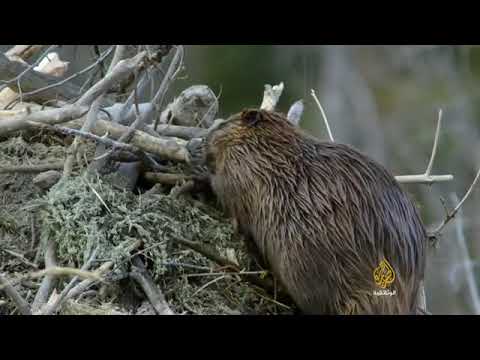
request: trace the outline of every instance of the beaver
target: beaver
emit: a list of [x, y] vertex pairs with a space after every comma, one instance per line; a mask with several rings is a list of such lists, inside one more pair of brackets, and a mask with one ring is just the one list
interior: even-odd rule
[[211, 188], [226, 212], [233, 217], [241, 233], [252, 242], [274, 276], [303, 314], [417, 314], [417, 296], [424, 277], [427, 234], [414, 204], [395, 179], [385, 168], [361, 152], [346, 144], [323, 142], [290, 123], [284, 114], [258, 109], [247, 109], [213, 125], [202, 142], [202, 152], [197, 151], [196, 161], [207, 169]]

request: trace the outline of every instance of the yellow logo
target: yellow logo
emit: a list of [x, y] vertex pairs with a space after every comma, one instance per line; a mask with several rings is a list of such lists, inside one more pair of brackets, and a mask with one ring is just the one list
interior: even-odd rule
[[393, 267], [389, 264], [387, 260], [383, 259], [377, 268], [375, 268], [373, 274], [375, 283], [382, 289], [386, 289], [389, 285], [393, 283], [395, 279], [395, 273]]

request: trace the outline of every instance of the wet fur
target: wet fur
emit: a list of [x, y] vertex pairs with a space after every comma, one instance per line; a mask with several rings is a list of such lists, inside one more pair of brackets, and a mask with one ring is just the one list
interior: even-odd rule
[[[209, 134], [205, 142], [206, 158], [212, 188], [225, 208], [236, 220], [242, 232], [253, 240], [267, 264], [301, 310], [309, 314], [415, 314], [417, 293], [424, 276], [426, 235], [424, 228], [414, 205], [392, 176], [383, 167], [350, 146], [319, 141], [291, 124], [281, 114], [251, 109], [237, 114], [217, 125]], [[390, 289], [396, 291], [396, 296], [374, 296], [373, 291], [378, 289], [374, 282], [373, 271], [385, 257], [396, 271], [396, 278]]]

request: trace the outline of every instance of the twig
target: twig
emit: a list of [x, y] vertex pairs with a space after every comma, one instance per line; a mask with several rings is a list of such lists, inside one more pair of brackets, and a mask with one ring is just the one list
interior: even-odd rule
[[[71, 289], [65, 296], [65, 301], [70, 298], [78, 296], [96, 282], [92, 279], [86, 279], [81, 282]], [[127, 240], [116, 247], [112, 253], [122, 255], [127, 254], [136, 249], [142, 244], [142, 240], [137, 240], [133, 242]], [[111, 267], [115, 264], [115, 259], [104, 263], [97, 269], [95, 271], [96, 275], [102, 276], [109, 271]]]
[[221, 280], [226, 278], [227, 277], [224, 273], [224, 275], [219, 276], [216, 278], [208, 282], [195, 291], [192, 295], [192, 297], [194, 296], [209, 286]]
[[[79, 277], [75, 276], [62, 291], [59, 296], [54, 299], [50, 299], [41, 311], [41, 314], [45, 315], [49, 315], [55, 313], [62, 305], [66, 299], [66, 296], [76, 283], [79, 279]], [[98, 251], [97, 247], [92, 253], [88, 260], [84, 264], [81, 269], [81, 271], [87, 271], [93, 263], [96, 257]]]
[[284, 89], [284, 85], [282, 81], [281, 83], [272, 87], [271, 85], [265, 85], [264, 94], [260, 108], [260, 109], [268, 111], [274, 111], [282, 94]]
[[425, 184], [431, 184], [440, 182], [444, 182], [451, 181], [454, 179], [453, 175], [433, 175], [427, 176], [423, 174], [421, 175], [405, 175], [395, 176], [395, 178], [399, 183], [403, 183], [408, 184], [406, 183]]
[[77, 102], [78, 105], [89, 105], [93, 103], [100, 95], [111, 89], [114, 84], [121, 81], [129, 76], [136, 69], [142, 65], [143, 61], [146, 56], [146, 52], [142, 52], [131, 58], [119, 61], [114, 67], [103, 79], [98, 82], [87, 91]]
[[0, 290], [3, 290], [8, 297], [12, 300], [17, 307], [19, 311], [22, 315], [31, 315], [32, 313], [29, 305], [28, 304], [2, 274], [0, 274]]
[[[32, 304], [32, 312], [36, 313], [35, 312], [42, 307], [47, 300], [49, 296], [51, 291], [54, 287], [56, 283], [56, 278], [55, 274], [47, 274], [44, 278], [36, 295]], [[45, 254], [45, 269], [51, 268], [56, 266], [56, 254], [55, 256], [56, 248], [56, 244], [53, 238], [49, 238], [46, 245]]]
[[162, 292], [158, 288], [148, 273], [141, 259], [137, 256], [132, 259], [133, 269], [129, 276], [140, 285], [152, 306], [157, 314], [158, 315], [174, 315], [174, 313], [171, 309], [166, 301], [164, 296]]
[[88, 112], [89, 107], [85, 106], [69, 105], [62, 108], [45, 110], [33, 112], [26, 115], [22, 114], [15, 116], [2, 118], [0, 122], [0, 136], [11, 132], [25, 129], [31, 127], [30, 122], [37, 123], [43, 123], [52, 125], [66, 122], [80, 118]]
[[314, 89], [311, 89], [311, 94], [320, 110], [328, 133], [329, 139], [332, 141], [330, 142], [334, 142], [334, 139], [331, 131], [330, 128], [327, 117], [321, 104], [317, 97]]
[[197, 127], [193, 127], [173, 125], [167, 124], [159, 124], [155, 130], [159, 135], [169, 137], [176, 137], [188, 140], [194, 138], [201, 138], [206, 136], [208, 132], [208, 129], [201, 128]]
[[472, 183], [464, 196], [451, 213], [449, 213], [439, 226], [430, 234], [430, 238], [436, 238], [447, 224], [452, 220], [460, 209], [463, 204], [467, 199], [473, 190], [480, 177], [480, 169], [479, 169]]
[[[124, 143], [119, 142], [115, 140], [110, 139], [105, 136], [109, 134], [105, 134], [104, 136], [98, 136], [94, 134], [75, 129], [58, 126], [52, 126], [47, 124], [35, 123], [31, 122], [31, 125], [35, 127], [42, 128], [61, 133], [66, 135], [75, 136], [79, 136], [105, 145], [114, 147], [137, 154], [140, 150], [136, 147], [132, 145]], [[0, 174], [3, 170], [4, 172], [3, 168], [0, 168]], [[54, 168], [51, 170], [55, 170], [59, 168]], [[63, 169], [63, 162], [61, 167]]]
[[[456, 221], [456, 233], [459, 246], [462, 256], [463, 260], [466, 264], [465, 269], [467, 284], [471, 298], [471, 303], [473, 308], [474, 314], [479, 315], [480, 313], [480, 298], [478, 289], [474, 275], [473, 270], [473, 265], [470, 260], [469, 252], [467, 247], [463, 229], [463, 219], [461, 209], [459, 209], [458, 217]], [[458, 202], [458, 198], [454, 192], [451, 196], [453, 202]]]
[[161, 173], [149, 172], [145, 172], [143, 176], [147, 180], [153, 182], [165, 184], [170, 185], [174, 185], [182, 181], [191, 180], [192, 178], [193, 177], [189, 176], [183, 174], [163, 173]]
[[68, 276], [73, 276], [78, 278], [94, 280], [95, 281], [101, 281], [102, 279], [98, 274], [94, 272], [90, 272], [83, 270], [75, 268], [67, 267], [54, 266], [43, 270], [29, 274], [26, 278], [32, 279], [44, 276], [53, 276], [57, 277]]
[[439, 182], [452, 181], [454, 177], [451, 175], [431, 175], [431, 172], [437, 151], [438, 144], [441, 127], [442, 115], [442, 109], [440, 109], [438, 115], [438, 119], [437, 124], [432, 151], [429, 162], [426, 169], [425, 173], [420, 175], [412, 175], [396, 176], [395, 179], [400, 183], [408, 183], [427, 184], [431, 184]]
[[126, 52], [127, 46], [125, 45], [116, 45], [114, 54], [111, 62], [108, 69], [107, 73], [111, 72], [118, 63], [120, 61], [124, 58]]
[[38, 173], [51, 170], [58, 170], [63, 168], [63, 162], [59, 162], [55, 163], [46, 164], [30, 165], [8, 166], [0, 166], [0, 174], [5, 173]]
[[[185, 140], [171, 137], [169, 138], [160, 138], [154, 137], [140, 130], [135, 130], [130, 141], [131, 144], [137, 147], [146, 153], [150, 153], [155, 154], [165, 159], [177, 161], [186, 162], [187, 157], [186, 142]], [[90, 131], [93, 133], [100, 136], [106, 133], [108, 133], [112, 139], [119, 139], [121, 136], [129, 131], [128, 127], [118, 124], [101, 120], [97, 120], [95, 127]], [[67, 127], [76, 129], [80, 128], [83, 120], [79, 119], [65, 124]]]
[[[109, 48], [109, 49], [105, 51], [99, 59], [90, 65], [80, 71], [77, 72], [68, 77], [61, 80], [48, 85], [29, 92], [23, 93], [23, 100], [30, 99], [33, 95], [37, 95], [40, 93], [45, 91], [50, 90], [63, 85], [69, 82], [79, 76], [89, 71], [95, 67], [107, 57], [111, 52], [113, 48]], [[79, 92], [78, 90], [77, 96]]]
[[[31, 92], [35, 92], [35, 100], [42, 102], [45, 101], [60, 97], [67, 100], [75, 98], [78, 94], [79, 90], [79, 86], [63, 81], [59, 84], [58, 78], [54, 76], [35, 71], [32, 71], [25, 74], [22, 78], [22, 87], [23, 95], [32, 95]], [[28, 69], [29, 65], [14, 61], [9, 60], [5, 55], [0, 53], [0, 78], [6, 79], [16, 77], [27, 69]], [[9, 88], [15, 92], [19, 92], [18, 82], [9, 84]], [[41, 89], [42, 94], [40, 95], [36, 91]]]
[[35, 268], [33, 269], [38, 269], [38, 266], [27, 259], [26, 259], [24, 255], [23, 255], [7, 249], [0, 249], [1, 250], [18, 259], [23, 263], [29, 266]]
[[438, 145], [438, 141], [441, 127], [442, 113], [442, 109], [439, 110], [438, 118], [433, 147], [431, 155], [425, 174], [426, 176], [430, 176], [433, 165], [434, 160], [435, 158]]
[[34, 55], [47, 45], [15, 45], [15, 46], [8, 50], [5, 54], [7, 57], [13, 60], [18, 60], [23, 61], [28, 59], [32, 56]]
[[[228, 267], [234, 271], [239, 272], [238, 265], [231, 261], [222, 257], [213, 250], [206, 246], [197, 242], [192, 241], [176, 236], [175, 235], [175, 240], [181, 244], [188, 247], [193, 250], [203, 255], [209, 259], [222, 266]], [[262, 279], [255, 275], [247, 274], [244, 278], [251, 283], [260, 287], [272, 293], [274, 288], [272, 282], [267, 279]]]
[[304, 107], [303, 100], [298, 100], [291, 106], [287, 114], [287, 118], [292, 124], [297, 125], [299, 124], [304, 111]]

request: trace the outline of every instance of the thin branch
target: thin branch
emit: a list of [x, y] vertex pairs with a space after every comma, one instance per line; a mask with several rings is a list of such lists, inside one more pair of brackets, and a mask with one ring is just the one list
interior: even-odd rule
[[107, 73], [111, 72], [118, 63], [120, 61], [124, 58], [127, 49], [127, 45], [116, 45], [114, 54], [111, 62], [108, 69]]
[[431, 184], [441, 182], [452, 181], [454, 177], [451, 175], [431, 175], [431, 172], [436, 155], [437, 151], [442, 119], [442, 109], [440, 109], [438, 115], [438, 119], [437, 124], [432, 151], [429, 162], [426, 169], [425, 173], [420, 175], [413, 175], [395, 176], [397, 182], [402, 183], [410, 183], [427, 184]]
[[145, 172], [143, 176], [147, 180], [152, 182], [165, 184], [170, 185], [174, 185], [178, 183], [183, 181], [192, 180], [193, 177], [182, 174], [162, 173], [149, 172]]
[[122, 60], [116, 64], [112, 71], [107, 74], [103, 79], [98, 82], [87, 91], [77, 102], [78, 105], [89, 105], [102, 94], [112, 88], [114, 84], [121, 81], [126, 78], [138, 68], [142, 65], [143, 61], [146, 56], [146, 52], [142, 52], [129, 59]]
[[[90, 279], [86, 279], [81, 282], [70, 290], [65, 296], [65, 301], [71, 298], [78, 296], [86, 290], [95, 283], [95, 280]], [[115, 254], [127, 254], [136, 249], [142, 244], [142, 240], [137, 240], [132, 243], [132, 242], [128, 240], [122, 243], [116, 247], [112, 253]], [[102, 264], [95, 272], [97, 275], [102, 276], [106, 273], [112, 268], [115, 263], [115, 259]]]
[[479, 169], [472, 183], [464, 196], [452, 212], [448, 214], [441, 224], [431, 233], [430, 237], [433, 238], [437, 237], [443, 229], [455, 216], [460, 209], [463, 204], [467, 199], [470, 195], [474, 188], [480, 177], [480, 169]]
[[[72, 289], [79, 279], [79, 277], [75, 276], [62, 291], [59, 296], [54, 299], [50, 299], [42, 310], [41, 313], [45, 315], [49, 315], [55, 313], [62, 305], [66, 301], [66, 296], [71, 289]], [[84, 264], [81, 269], [81, 271], [87, 271], [91, 266], [96, 257], [98, 251], [97, 247], [92, 253], [89, 258]]]
[[274, 111], [282, 94], [284, 89], [284, 85], [282, 81], [281, 83], [272, 87], [271, 85], [265, 85], [264, 94], [260, 108], [260, 109], [268, 111]]
[[7, 57], [13, 60], [23, 61], [27, 60], [38, 52], [46, 46], [47, 45], [15, 45], [15, 46], [8, 50], [5, 54]]
[[153, 280], [148, 273], [141, 259], [137, 256], [132, 259], [133, 268], [130, 277], [139, 284], [158, 316], [159, 315], [172, 315], [176, 314], [171, 310], [163, 294], [159, 288], [155, 284]]
[[62, 108], [43, 110], [25, 114], [20, 114], [16, 116], [1, 118], [0, 125], [0, 135], [4, 135], [8, 133], [29, 128], [31, 126], [30, 122], [37, 123], [41, 123], [53, 125], [77, 119], [83, 117], [88, 112], [89, 108], [85, 106], [68, 105]]
[[[32, 312], [36, 313], [35, 312], [43, 306], [47, 300], [49, 296], [51, 291], [55, 286], [57, 279], [55, 274], [47, 274], [44, 278], [36, 295], [32, 304]], [[56, 267], [57, 264], [55, 252], [56, 252], [56, 244], [53, 238], [49, 238], [46, 246], [45, 253], [45, 269]]]
[[[165, 159], [177, 161], [186, 162], [187, 157], [186, 142], [185, 140], [171, 137], [172, 138], [160, 138], [154, 137], [140, 130], [134, 130], [130, 143], [145, 152], [155, 154]], [[118, 124], [102, 120], [98, 120], [95, 127], [90, 131], [93, 133], [100, 136], [106, 134], [107, 132], [112, 139], [119, 139], [124, 134], [128, 133], [130, 128]], [[64, 124], [69, 127], [77, 129], [81, 127], [82, 123], [81, 119]]]
[[[471, 296], [471, 302], [475, 315], [480, 315], [480, 298], [478, 289], [473, 270], [473, 265], [470, 258], [465, 238], [463, 226], [463, 219], [461, 209], [459, 209], [458, 217], [455, 225], [457, 238], [461, 254], [462, 254], [463, 260], [466, 265], [465, 267], [465, 271], [468, 289]], [[454, 202], [458, 202], [458, 198], [454, 192], [451, 197]]]
[[[80, 71], [77, 72], [68, 77], [54, 83], [29, 92], [23, 93], [23, 100], [30, 99], [33, 95], [37, 95], [40, 93], [63, 85], [69, 82], [79, 76], [89, 71], [95, 67], [105, 59], [111, 52], [114, 48], [110, 48], [104, 52], [99, 59], [90, 65]], [[78, 91], [76, 95], [78, 95]]]
[[[239, 272], [239, 265], [229, 260], [222, 257], [214, 250], [202, 244], [179, 237], [175, 235], [175, 241], [183, 245], [188, 247], [193, 250], [203, 255], [214, 262], [222, 266], [230, 269], [234, 271]], [[262, 288], [272, 293], [274, 289], [273, 282], [269, 281], [269, 279], [262, 279], [257, 275], [246, 274], [245, 277], [249, 282]]]
[[435, 158], [438, 145], [438, 141], [441, 127], [442, 113], [442, 109], [440, 109], [438, 114], [438, 118], [436, 131], [434, 141], [433, 147], [431, 155], [425, 174], [426, 177], [430, 176], [433, 165], [433, 163]]
[[[29, 92], [35, 92], [35, 100], [42, 102], [59, 97], [67, 100], [77, 97], [80, 87], [72, 83], [62, 82], [58, 89], [52, 89], [58, 85], [50, 86], [58, 83], [58, 78], [54, 76], [35, 71], [32, 71], [25, 74], [22, 78], [22, 89], [24, 97], [31, 94]], [[7, 79], [14, 78], [26, 70], [30, 66], [19, 62], [9, 60], [4, 54], [0, 53], [0, 78]], [[9, 84], [9, 88], [15, 92], [19, 92], [18, 82], [13, 82], [15, 83]], [[36, 91], [40, 89], [45, 89], [40, 96]]]
[[[15, 77], [9, 80], [0, 80], [4, 85], [0, 87], [0, 91], [7, 86], [20, 80], [24, 75], [30, 71], [40, 63], [40, 62], [48, 53], [52, 51], [58, 47], [58, 45], [52, 45], [44, 51], [35, 62], [28, 66], [28, 67]], [[20, 88], [20, 86], [17, 87]]]
[[311, 89], [311, 94], [320, 110], [328, 133], [329, 139], [330, 137], [331, 142], [334, 142], [334, 139], [330, 128], [329, 123], [323, 108], [320, 102], [317, 97], [314, 89]]
[[59, 162], [55, 163], [45, 164], [31, 165], [9, 166], [0, 166], [0, 174], [5, 173], [38, 173], [51, 170], [56, 170], [63, 169], [63, 162]]
[[453, 175], [433, 175], [427, 176], [423, 174], [421, 175], [405, 175], [395, 176], [396, 181], [399, 183], [404, 183], [427, 184], [431, 184], [440, 182], [444, 182], [451, 181], [454, 179]]
[[17, 307], [19, 311], [22, 315], [32, 315], [32, 313], [29, 305], [17, 291], [1, 273], [0, 276], [0, 290], [5, 292], [5, 293], [13, 302]]
[[[80, 130], [65, 127], [57, 126], [53, 126], [46, 124], [36, 123], [30, 122], [33, 127], [43, 128], [52, 131], [58, 132], [66, 135], [73, 136], [77, 136], [82, 137], [86, 139], [95, 141], [95, 142], [127, 151], [137, 154], [140, 152], [140, 149], [130, 144], [122, 143], [118, 141], [113, 140], [107, 137], [108, 133], [103, 136], [98, 136], [94, 134]], [[26, 167], [25, 172], [33, 172], [42, 165], [34, 167]], [[54, 164], [49, 166], [51, 167], [56, 166], [60, 164], [63, 169], [63, 163]], [[0, 173], [5, 172], [4, 167], [0, 168]], [[50, 170], [56, 170], [59, 168], [47, 169]], [[43, 167], [47, 168], [49, 164], [48, 165]], [[34, 168], [29, 171], [27, 171], [31, 168]], [[18, 167], [12, 169], [18, 169]]]

